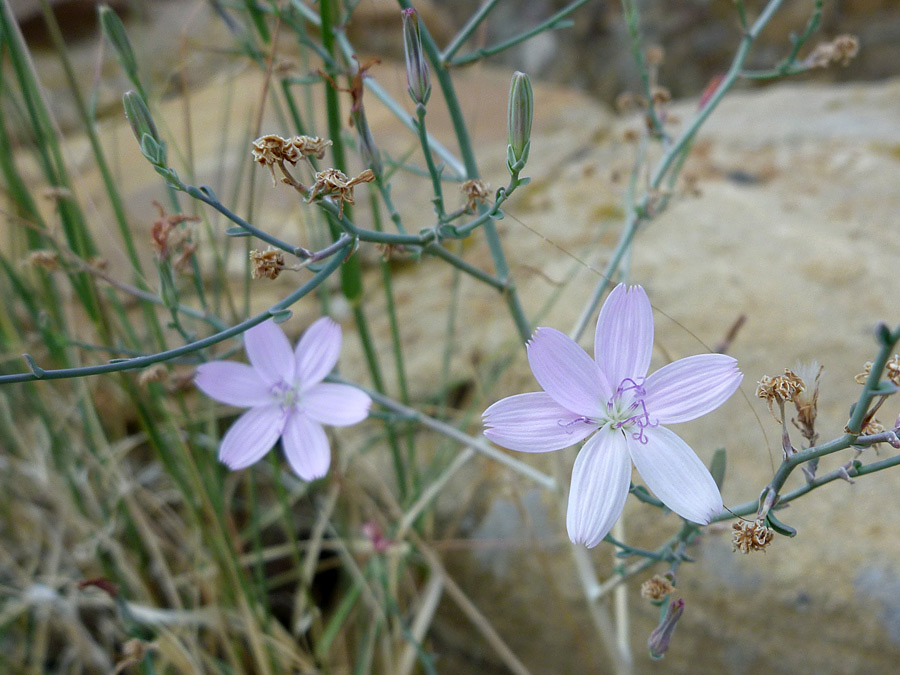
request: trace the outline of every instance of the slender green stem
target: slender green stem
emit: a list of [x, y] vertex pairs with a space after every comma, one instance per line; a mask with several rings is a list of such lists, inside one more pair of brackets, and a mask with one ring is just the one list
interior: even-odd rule
[[[417, 130], [415, 120], [402, 105], [398, 102], [372, 77], [366, 77], [363, 81], [366, 88], [393, 113], [395, 117], [411, 131], [417, 134]], [[438, 141], [429, 135], [428, 144], [431, 149], [444, 163], [449, 171], [449, 177], [455, 181], [466, 180], [466, 168], [457, 157]], [[351, 63], [355, 50], [342, 30], [335, 35], [336, 42], [341, 51], [346, 62]]]
[[564, 21], [566, 17], [580, 7], [588, 2], [588, 0], [575, 0], [535, 27], [494, 46], [478, 49], [447, 61], [448, 66], [459, 66], [471, 63], [499, 53], [519, 44], [545, 31], [559, 28], [568, 27], [569, 23]]
[[641, 80], [644, 98], [647, 102], [647, 116], [649, 120], [653, 135], [660, 137], [665, 137], [665, 129], [658, 116], [650, 79], [649, 69], [643, 53], [639, 30], [639, 11], [635, 0], [621, 0], [625, 20], [631, 42], [633, 54]]
[[45, 370], [37, 367], [30, 356], [26, 355], [33, 372], [0, 376], [0, 384], [81, 377], [137, 369], [195, 352], [241, 334], [256, 325], [271, 318], [272, 314], [289, 307], [316, 288], [338, 268], [342, 261], [342, 255], [335, 255], [306, 283], [267, 310], [248, 319], [230, 328], [208, 337], [180, 347], [151, 355], [123, 360], [96, 366], [50, 370]]
[[435, 164], [428, 143], [428, 136], [425, 123], [426, 113], [426, 105], [418, 104], [416, 108], [418, 135], [426, 164], [427, 170], [431, 178], [433, 194], [433, 202], [438, 221], [442, 222], [445, 216], [441, 178], [441, 172]]
[[498, 0], [487, 0], [474, 13], [451, 41], [440, 55], [442, 64], [449, 65], [448, 63], [497, 4]]
[[601, 300], [635, 235], [642, 222], [651, 216], [649, 209], [653, 197], [671, 169], [684, 164], [683, 152], [692, 142], [699, 129], [739, 77], [741, 68], [747, 57], [752, 44], [780, 6], [784, 0], [770, 0], [750, 29], [743, 36], [729, 70], [714, 93], [682, 133], [663, 154], [651, 175], [646, 193], [629, 213], [618, 243], [590, 299], [569, 335], [580, 336]]

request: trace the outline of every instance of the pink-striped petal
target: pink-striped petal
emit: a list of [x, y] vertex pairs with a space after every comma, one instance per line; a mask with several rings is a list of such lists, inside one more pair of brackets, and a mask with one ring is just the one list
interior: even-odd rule
[[281, 434], [285, 421], [285, 413], [279, 405], [270, 405], [262, 407], [255, 407], [242, 414], [232, 425], [226, 433], [219, 448], [219, 460], [233, 470], [241, 469], [253, 464], [263, 457], [273, 446]]
[[303, 393], [300, 409], [313, 420], [321, 424], [336, 426], [346, 426], [355, 424], [367, 418], [371, 403], [371, 399], [366, 393], [355, 387], [349, 385], [333, 383], [320, 383]]
[[261, 406], [273, 402], [269, 387], [253, 367], [242, 363], [222, 361], [215, 361], [199, 365], [194, 378], [194, 385], [212, 399], [230, 405], [241, 407]]
[[571, 541], [593, 548], [603, 540], [621, 514], [630, 488], [631, 461], [622, 432], [604, 428], [589, 440], [578, 454], [573, 469], [567, 512], [567, 529]]
[[654, 325], [651, 305], [643, 288], [639, 286], [627, 287], [620, 283], [610, 294], [601, 309], [596, 327], [594, 349], [595, 361], [613, 388], [617, 387], [626, 378], [637, 379], [645, 376], [650, 364], [654, 335]]
[[244, 335], [245, 348], [251, 363], [264, 381], [270, 385], [283, 382], [290, 384], [294, 382], [295, 366], [294, 357], [288, 340], [283, 331], [274, 321], [270, 319], [246, 331]]
[[558, 450], [578, 443], [597, 429], [598, 425], [562, 407], [543, 391], [516, 395], [500, 400], [489, 407], [483, 414], [483, 420], [486, 427], [484, 435], [496, 444], [509, 449], [524, 452], [544, 452]]
[[605, 411], [612, 392], [606, 378], [588, 354], [568, 336], [552, 328], [538, 328], [527, 345], [527, 355], [532, 372], [540, 385], [550, 397], [560, 405], [578, 415], [595, 417]]
[[300, 412], [296, 412], [289, 417], [285, 427], [282, 441], [286, 457], [294, 472], [303, 480], [310, 481], [323, 477], [327, 473], [331, 459], [330, 449], [325, 432], [321, 425]]
[[342, 344], [342, 335], [340, 326], [329, 317], [322, 317], [314, 322], [305, 332], [300, 339], [294, 351], [297, 370], [295, 375], [301, 386], [301, 392], [322, 381], [333, 369], [337, 363]]
[[742, 381], [743, 375], [738, 369], [737, 362], [734, 358], [720, 354], [701, 354], [676, 361], [660, 369], [648, 377], [643, 385], [646, 392], [644, 400], [652, 421], [662, 424], [670, 424], [688, 421], [704, 415], [722, 405], [736, 390]]
[[690, 447], [675, 433], [663, 427], [644, 428], [645, 444], [626, 434], [626, 440], [631, 457], [641, 477], [651, 491], [670, 509], [687, 520], [704, 525], [721, 512], [723, 505], [719, 490], [708, 469]]

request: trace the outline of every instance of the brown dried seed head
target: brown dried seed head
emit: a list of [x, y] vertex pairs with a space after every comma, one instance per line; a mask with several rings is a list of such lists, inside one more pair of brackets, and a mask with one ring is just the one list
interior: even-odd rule
[[478, 203], [486, 203], [490, 195], [490, 189], [489, 184], [480, 179], [471, 179], [461, 183], [460, 190], [467, 198], [466, 209], [473, 212], [476, 211]]
[[646, 60], [649, 65], [656, 66], [660, 65], [664, 62], [665, 53], [663, 47], [659, 45], [653, 45], [648, 48], [645, 55]]
[[674, 586], [668, 577], [660, 575], [654, 575], [652, 578], [644, 582], [641, 586], [641, 596], [655, 602], [661, 601], [668, 595], [674, 591]]
[[805, 386], [803, 380], [797, 376], [794, 372], [789, 369], [784, 369], [784, 375], [775, 377], [763, 376], [758, 383], [756, 394], [757, 397], [771, 401], [778, 402], [782, 402], [793, 400], [799, 394], [805, 390]]
[[290, 147], [291, 145], [289, 141], [277, 135], [270, 134], [260, 137], [252, 142], [252, 154], [255, 160], [262, 165], [267, 166], [271, 166], [276, 163], [279, 159], [284, 159], [285, 146]]
[[318, 159], [323, 159], [327, 148], [332, 145], [332, 141], [323, 139], [318, 137], [300, 136], [296, 136], [291, 139], [291, 146], [304, 157], [314, 156]]
[[896, 386], [900, 387], [900, 355], [895, 355], [886, 363], [885, 373], [886, 377]]
[[885, 428], [883, 424], [879, 421], [873, 417], [866, 425], [861, 431], [861, 435], [872, 435], [884, 432]]
[[859, 52], [859, 42], [856, 36], [846, 34], [837, 37], [833, 41], [818, 44], [806, 59], [806, 64], [812, 68], [823, 68], [833, 64], [839, 64], [846, 67]]
[[28, 257], [28, 264], [32, 266], [41, 268], [51, 272], [59, 269], [59, 257], [56, 252], [49, 250], [33, 250]]
[[284, 266], [284, 257], [282, 252], [272, 247], [268, 247], [265, 251], [251, 250], [250, 254], [251, 268], [251, 277], [254, 279], [267, 278], [274, 281], [279, 275]]
[[375, 181], [376, 177], [372, 169], [367, 169], [357, 176], [351, 179], [338, 169], [330, 168], [316, 173], [316, 180], [306, 202], [311, 202], [318, 194], [336, 196], [339, 201], [339, 216], [342, 216], [343, 207], [344, 203], [354, 204], [353, 193], [353, 187], [360, 183]]
[[168, 369], [162, 363], [156, 363], [141, 371], [138, 377], [138, 383], [142, 386], [146, 386], [150, 383], [155, 382], [162, 382], [168, 377]]
[[846, 34], [838, 36], [833, 42], [834, 54], [833, 60], [843, 66], [847, 66], [851, 60], [859, 53], [859, 42], [857, 36]]
[[657, 86], [652, 88], [651, 92], [654, 104], [659, 105], [671, 101], [672, 96], [670, 92], [666, 87]]
[[764, 551], [770, 543], [774, 537], [774, 531], [769, 528], [765, 525], [763, 520], [756, 520], [755, 522], [739, 521], [733, 523], [733, 552], [740, 550], [743, 554], [748, 554], [752, 551]]

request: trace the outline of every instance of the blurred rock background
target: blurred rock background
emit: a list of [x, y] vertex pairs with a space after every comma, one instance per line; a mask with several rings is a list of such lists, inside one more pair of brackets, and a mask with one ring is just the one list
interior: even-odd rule
[[[824, 439], [838, 434], [858, 387], [852, 378], [874, 354], [873, 325], [880, 319], [894, 326], [899, 318], [893, 270], [900, 251], [900, 85], [898, 81], [834, 86], [823, 81], [896, 77], [900, 60], [900, 6], [887, 0], [828, 2], [820, 40], [855, 32], [863, 48], [850, 67], [829, 69], [757, 92], [752, 84], [727, 98], [702, 132], [684, 172], [692, 187], [681, 186], [672, 208], [638, 237], [631, 271], [663, 313], [656, 314], [658, 345], [654, 366], [701, 350], [695, 338], [714, 345], [741, 313], [749, 320], [731, 349], [745, 370], [744, 398], [735, 396], [720, 413], [676, 428], [706, 461], [723, 444], [729, 452], [726, 504], [754, 499], [777, 460], [778, 428], [752, 394], [757, 379], [809, 358], [826, 365], [819, 404]], [[642, 645], [657, 612], [637, 596], [640, 579], [628, 584], [638, 673], [891, 673], [900, 659], [900, 540], [895, 533], [900, 504], [896, 472], [885, 472], [851, 484], [832, 484], [786, 511], [783, 518], [801, 532], [795, 540], [778, 539], [764, 556], [732, 554], [728, 529], [711, 530], [689, 551], [699, 562], [682, 568], [679, 586], [688, 608], [666, 661], [651, 666]], [[530, 173], [534, 182], [512, 200], [501, 229], [527, 311], [535, 311], [576, 268], [577, 276], [565, 290], [575, 302], [556, 302], [545, 323], [567, 329], [594, 282], [621, 220], [622, 177], [629, 171], [634, 147], [623, 141], [625, 129], [638, 127], [639, 119], [615, 118], [607, 107], [621, 91], [635, 88], [636, 78], [618, 3], [593, 1], [574, 14], [574, 28], [544, 36], [483, 65], [465, 68], [459, 83], [487, 177], [496, 185], [504, 179], [505, 87], [511, 69], [522, 69], [564, 87], [539, 85]], [[574, 578], [558, 506], [490, 462], [479, 462], [441, 498], [440, 517], [454, 525], [446, 536], [445, 563], [533, 673], [607, 672]], [[181, 94], [189, 93], [200, 182], [233, 176], [250, 154], [239, 142], [206, 133], [224, 118], [222, 72], [235, 69], [228, 32], [208, 2], [118, 2], [146, 75], [170, 102], [161, 113], [180, 134]], [[730, 0], [669, 2], [641, 2], [644, 35], [667, 51], [660, 79], [678, 98], [695, 96], [729, 63], [739, 32]], [[139, 156], [118, 104], [125, 83], [113, 58], [99, 59], [94, 2], [67, 2], [58, 8], [80, 74], [109, 115], [103, 138], [115, 148], [134, 221], [150, 224], [160, 181]], [[408, 322], [404, 327], [414, 379], [428, 379], [437, 366], [429, 348], [444, 328], [422, 320], [449, 282], [448, 268], [426, 276], [413, 266], [395, 282]], [[477, 364], [509, 347], [509, 327], [482, 320], [497, 311], [494, 293], [468, 283], [462, 323], [468, 327], [452, 367], [477, 391]], [[429, 637], [442, 673], [506, 672], [464, 619], [445, 602]], [[401, 56], [396, 4], [388, 0], [363, 0], [352, 36], [361, 53], [391, 59]], [[33, 2], [15, 2], [63, 127], [76, 128], [57, 62], [50, 50]], [[788, 2], [755, 48], [749, 66], [768, 67], [787, 53], [789, 33], [801, 30], [813, 2]], [[539, 1], [501, 3], [473, 44], [490, 43], [516, 33], [565, 4]], [[429, 28], [444, 45], [477, 2], [417, 2]], [[297, 205], [260, 180], [267, 198], [257, 217], [277, 234], [298, 232]], [[629, 504], [627, 525], [636, 545], [654, 545], [675, 523]], [[230, 123], [242, 130], [260, 88], [260, 73], [243, 72]], [[431, 209], [412, 180], [397, 185], [397, 201], [413, 219], [428, 220]], [[378, 143], [408, 142], [394, 120], [373, 106], [369, 119]], [[536, 388], [522, 354], [501, 384], [505, 393]], [[401, 96], [405, 85], [398, 68], [386, 64], [379, 77]], [[290, 287], [292, 279], [259, 290], [261, 307]], [[362, 356], [348, 340], [345, 369], [360, 373]], [[611, 549], [602, 546], [591, 555], [603, 573], [611, 567]], [[472, 262], [489, 268], [488, 252], [480, 244], [469, 249]], [[697, 103], [674, 104], [673, 115], [687, 121]], [[83, 190], [97, 195], [96, 178], [85, 170]], [[896, 400], [884, 406], [886, 423], [898, 412]], [[552, 460], [536, 456], [528, 460], [547, 470]], [[375, 336], [383, 341], [388, 326], [378, 324]], [[848, 457], [823, 462], [825, 472]], [[78, 157], [78, 138], [69, 148]]]

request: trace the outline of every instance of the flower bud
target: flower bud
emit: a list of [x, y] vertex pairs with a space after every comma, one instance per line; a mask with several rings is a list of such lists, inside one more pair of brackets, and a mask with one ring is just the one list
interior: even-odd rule
[[517, 71], [512, 78], [508, 103], [508, 162], [511, 173], [517, 164], [519, 170], [527, 162], [533, 118], [533, 91], [529, 77], [525, 74]]
[[99, 20], [103, 34], [108, 39], [114, 50], [116, 56], [127, 76], [134, 86], [143, 92], [138, 76], [138, 67], [136, 58], [122, 21], [115, 12], [108, 5], [99, 5], [98, 10]]
[[648, 640], [648, 647], [651, 658], [655, 660], [663, 659], [664, 654], [669, 648], [672, 636], [677, 623], [684, 611], [684, 599], [679, 599], [670, 603], [666, 609], [657, 627], [651, 634]]
[[165, 166], [166, 162], [165, 144], [160, 138], [149, 110], [140, 94], [135, 91], [127, 91], [123, 97], [123, 105], [126, 116], [134, 134], [140, 145], [143, 153], [154, 165]]
[[409, 94], [415, 103], [425, 105], [430, 95], [431, 89], [428, 66], [423, 52], [418, 14], [412, 7], [401, 11], [403, 30], [404, 50]]

